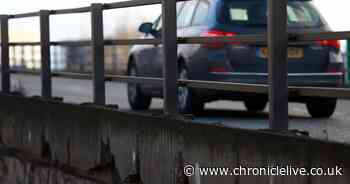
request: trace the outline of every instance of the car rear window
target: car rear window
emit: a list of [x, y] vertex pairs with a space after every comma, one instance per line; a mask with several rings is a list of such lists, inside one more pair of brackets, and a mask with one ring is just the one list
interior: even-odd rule
[[[267, 26], [267, 6], [266, 1], [230, 1], [228, 0], [223, 3], [223, 11], [220, 11], [220, 16], [219, 20], [223, 23], [228, 24], [233, 24], [247, 26]], [[304, 1], [289, 1], [287, 8], [287, 21], [289, 27], [318, 27], [322, 25], [320, 15], [310, 2]]]

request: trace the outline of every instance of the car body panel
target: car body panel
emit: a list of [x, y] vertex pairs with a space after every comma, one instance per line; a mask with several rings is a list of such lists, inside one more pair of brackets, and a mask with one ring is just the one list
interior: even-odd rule
[[[231, 43], [219, 48], [212, 48], [199, 44], [178, 44], [178, 53], [179, 61], [184, 62], [188, 70], [189, 79], [196, 80], [221, 81], [239, 83], [262, 84], [267, 84], [268, 63], [268, 59], [261, 55], [261, 50], [267, 48], [266, 44], [260, 43], [251, 44], [235, 43]], [[342, 63], [332, 64], [329, 61], [329, 52], [339, 53], [339, 49], [326, 46], [321, 46], [314, 42], [301, 42], [288, 45], [293, 50], [302, 51], [303, 55], [299, 58], [288, 58], [288, 81], [289, 85], [300, 86], [329, 86], [334, 87], [342, 84], [343, 77], [342, 73], [338, 73], [342, 70]], [[240, 34], [266, 34], [266, 26], [247, 27], [228, 24], [224, 24], [217, 19], [224, 2], [230, 0], [214, 0], [208, 1], [204, 0], [211, 5], [208, 11], [208, 18], [205, 24], [187, 26], [178, 28], [177, 33], [179, 37], [197, 37], [209, 30], [218, 30]], [[130, 53], [135, 59], [140, 75], [146, 77], [163, 77], [163, 54], [161, 45], [139, 45], [133, 47]], [[321, 15], [320, 18], [320, 25], [309, 27], [289, 27], [287, 31], [291, 33], [316, 32], [330, 31], [329, 27]], [[144, 92], [155, 97], [162, 97], [162, 86], [152, 86], [144, 84], [142, 88]], [[219, 98], [227, 99], [226, 95], [219, 96], [220, 93], [213, 93], [213, 90], [196, 90], [204, 99], [209, 100], [215, 95], [215, 99]], [[158, 34], [149, 34], [144, 37], [148, 38], [160, 38], [160, 29]], [[225, 68], [226, 71], [217, 73], [209, 71], [214, 68]], [[334, 73], [329, 73], [328, 70], [332, 67], [337, 69]]]

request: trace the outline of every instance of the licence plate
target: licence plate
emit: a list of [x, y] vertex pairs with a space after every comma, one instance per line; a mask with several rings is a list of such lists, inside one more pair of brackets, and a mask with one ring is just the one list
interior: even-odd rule
[[[293, 47], [289, 47], [288, 50], [288, 58], [296, 59], [300, 59], [304, 57], [304, 49], [302, 48]], [[263, 58], [267, 58], [268, 56], [268, 48], [266, 47], [264, 47], [259, 49], [260, 50], [259, 52], [259, 56]]]

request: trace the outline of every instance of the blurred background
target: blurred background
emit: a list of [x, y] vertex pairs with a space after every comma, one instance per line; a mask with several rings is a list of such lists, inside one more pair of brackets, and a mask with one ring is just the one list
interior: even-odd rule
[[[137, 38], [142, 36], [137, 30], [139, 25], [143, 22], [153, 22], [161, 12], [160, 4], [151, 6], [104, 11], [104, 34], [106, 39], [120, 39]], [[51, 41], [63, 41], [86, 40], [90, 39], [90, 13], [85, 14], [63, 15], [59, 15], [51, 16], [51, 25], [50, 29], [51, 35]], [[59, 0], [33, 0], [29, 1], [25, 0], [5, 0], [0, 7], [0, 14], [12, 14], [36, 11], [43, 9], [61, 9], [88, 6], [92, 3], [106, 3], [115, 2], [119, 0]], [[70, 47], [52, 46], [52, 69], [56, 71], [81, 72], [86, 73], [91, 72], [91, 53], [89, 47]], [[313, 2], [318, 8], [331, 27], [335, 31], [350, 31], [350, 22], [346, 21], [346, 17], [350, 17], [350, 11], [348, 11], [350, 4], [349, 0], [313, 0]], [[12, 19], [9, 24], [10, 34], [10, 42], [34, 42], [39, 41], [39, 22], [38, 18], [25, 18], [23, 19]], [[13, 68], [36, 70], [40, 69], [40, 46], [16, 46], [10, 48], [10, 54], [11, 64]], [[105, 48], [106, 64], [106, 72], [113, 74], [125, 74], [127, 57], [130, 46], [109, 46]], [[346, 58], [346, 41], [342, 41], [342, 50], [344, 58]]]

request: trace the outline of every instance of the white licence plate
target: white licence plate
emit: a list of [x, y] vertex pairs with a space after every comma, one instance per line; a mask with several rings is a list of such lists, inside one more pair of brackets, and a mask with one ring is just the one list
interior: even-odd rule
[[[288, 50], [288, 58], [296, 59], [300, 59], [304, 57], [304, 49], [302, 48], [293, 47], [289, 47]], [[267, 47], [263, 47], [259, 49], [259, 56], [264, 57], [262, 58], [267, 58], [268, 56], [268, 49]]]

